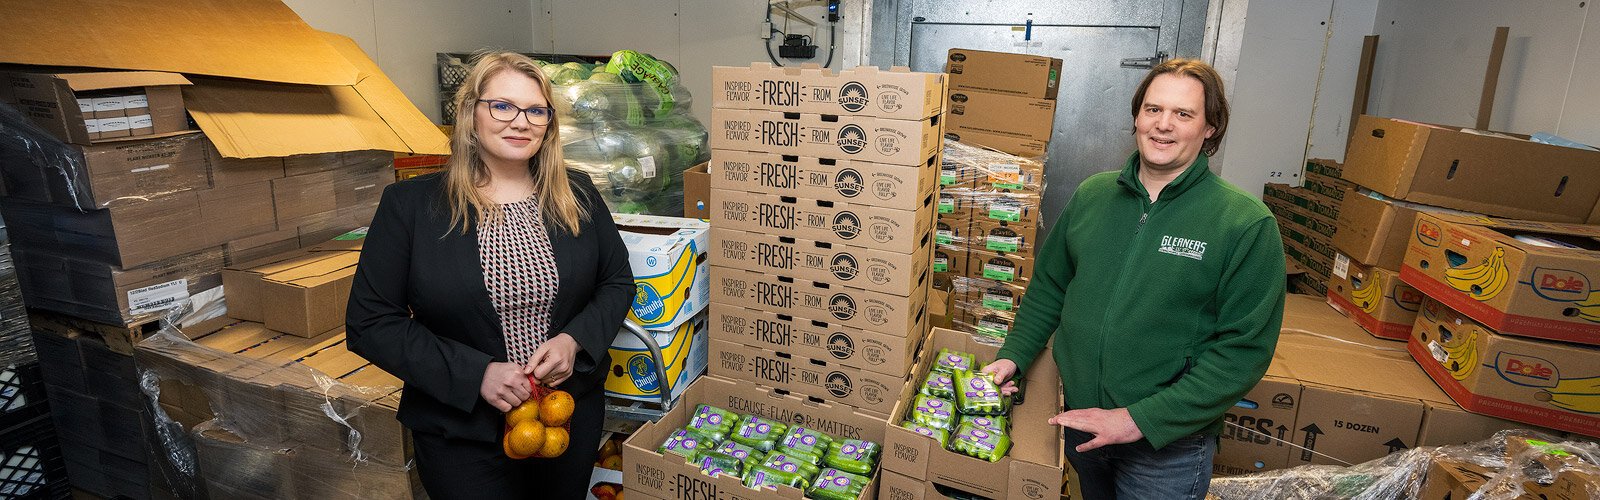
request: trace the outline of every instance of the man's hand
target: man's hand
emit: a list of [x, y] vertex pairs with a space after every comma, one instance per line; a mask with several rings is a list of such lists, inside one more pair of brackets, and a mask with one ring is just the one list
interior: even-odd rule
[[566, 333], [562, 333], [540, 344], [524, 369], [524, 373], [531, 375], [545, 385], [553, 388], [565, 381], [571, 376], [577, 354], [580, 348], [574, 339]]
[[483, 399], [502, 412], [508, 412], [528, 399], [531, 393], [531, 386], [527, 378], [523, 373], [524, 367], [515, 363], [501, 362], [490, 362], [486, 369], [480, 387], [480, 395]]
[[1144, 437], [1126, 408], [1121, 408], [1110, 410], [1092, 408], [1067, 411], [1051, 418], [1049, 423], [1082, 431], [1095, 436], [1091, 440], [1077, 446], [1076, 450], [1081, 453], [1112, 444], [1123, 444], [1135, 442]]
[[999, 359], [990, 363], [983, 368], [980, 372], [992, 374], [996, 382], [1001, 384], [1001, 391], [1003, 395], [1010, 395], [1015, 393], [1019, 390], [1016, 385], [1015, 381], [1011, 380], [1017, 374], [1017, 367], [1013, 361], [1006, 359]]

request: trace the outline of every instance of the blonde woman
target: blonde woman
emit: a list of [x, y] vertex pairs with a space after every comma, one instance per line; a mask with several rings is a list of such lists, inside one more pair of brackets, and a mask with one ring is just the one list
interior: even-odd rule
[[[635, 287], [622, 240], [590, 178], [564, 167], [549, 84], [531, 59], [513, 52], [481, 55], [458, 92], [451, 158], [445, 171], [394, 184], [384, 192], [363, 248], [348, 306], [347, 332], [350, 349], [405, 382], [398, 419], [412, 431], [418, 473], [432, 498], [583, 498], [602, 432], [604, 371], [609, 365], [607, 349], [620, 329]], [[568, 450], [560, 458], [512, 460], [502, 450], [503, 414], [530, 397], [529, 377], [571, 393], [576, 401]]]

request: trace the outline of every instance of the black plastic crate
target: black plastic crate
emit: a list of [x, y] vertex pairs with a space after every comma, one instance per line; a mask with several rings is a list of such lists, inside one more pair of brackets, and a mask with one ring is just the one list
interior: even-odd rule
[[0, 428], [8, 428], [45, 415], [49, 412], [46, 393], [39, 362], [35, 361], [25, 364], [8, 366], [0, 369]]
[[54, 425], [48, 417], [42, 416], [0, 431], [0, 499], [61, 499], [70, 497], [70, 488]]

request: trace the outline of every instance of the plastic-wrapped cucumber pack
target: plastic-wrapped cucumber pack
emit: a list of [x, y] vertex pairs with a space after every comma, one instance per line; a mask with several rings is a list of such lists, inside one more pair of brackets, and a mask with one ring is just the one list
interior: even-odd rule
[[542, 69], [552, 84], [552, 96], [561, 130], [564, 157], [569, 167], [589, 174], [613, 212], [681, 216], [683, 171], [709, 159], [708, 135], [704, 125], [695, 120], [690, 112], [691, 96], [670, 64], [646, 54], [625, 50], [614, 53], [608, 62], [596, 64], [573, 63], [544, 65]]
[[955, 374], [957, 403], [958, 411], [964, 415], [1003, 415], [1009, 412], [1010, 398], [1001, 394], [1000, 386], [989, 373], [961, 370]]
[[1006, 455], [1012, 443], [1008, 434], [977, 426], [970, 423], [963, 423], [950, 438], [947, 449], [991, 462], [995, 462]]
[[[941, 348], [933, 362], [901, 427], [933, 439], [943, 448], [994, 463], [1005, 456], [1012, 444], [1009, 435], [1009, 415], [1012, 397], [1001, 394], [1001, 381], [996, 381], [992, 375], [979, 371], [973, 354]], [[940, 398], [947, 390], [953, 399]]]
[[[780, 484], [801, 489], [811, 498], [853, 500], [862, 493], [878, 464], [882, 448], [879, 443], [857, 439], [844, 439], [802, 426], [792, 426], [751, 415], [742, 415], [709, 405], [699, 405], [691, 415], [685, 428], [674, 430], [658, 449], [661, 453], [680, 456], [707, 476], [735, 476], [744, 486], [754, 489], [776, 489]], [[954, 403], [944, 401], [951, 415], [950, 426], [955, 424]]]

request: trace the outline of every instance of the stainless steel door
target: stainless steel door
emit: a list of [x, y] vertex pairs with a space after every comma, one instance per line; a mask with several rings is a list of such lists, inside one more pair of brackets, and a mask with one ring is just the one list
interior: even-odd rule
[[1046, 164], [1047, 185], [1042, 210], [1041, 237], [1048, 231], [1078, 185], [1091, 174], [1118, 168], [1133, 150], [1132, 133], [1131, 96], [1147, 70], [1140, 68], [1122, 68], [1123, 59], [1152, 57], [1158, 50], [1159, 29], [1154, 27], [1121, 27], [1045, 25], [967, 24], [914, 22], [911, 26], [909, 64], [914, 71], [942, 72], [948, 50], [955, 47], [1050, 56], [1063, 60], [1055, 123]]

